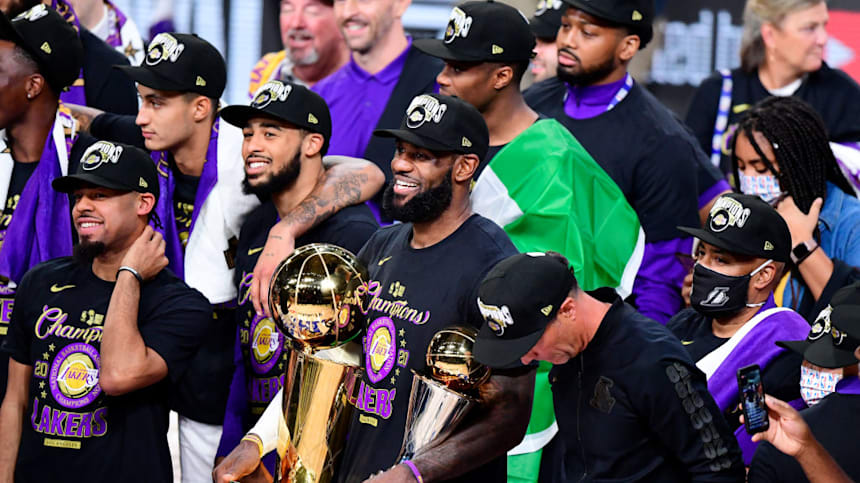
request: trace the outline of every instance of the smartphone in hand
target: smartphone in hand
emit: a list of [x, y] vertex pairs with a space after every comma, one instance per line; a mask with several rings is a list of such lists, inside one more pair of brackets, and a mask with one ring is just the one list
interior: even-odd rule
[[767, 431], [769, 424], [768, 414], [764, 399], [765, 395], [762, 384], [760, 368], [756, 363], [739, 369], [737, 372], [738, 388], [746, 431], [750, 434]]

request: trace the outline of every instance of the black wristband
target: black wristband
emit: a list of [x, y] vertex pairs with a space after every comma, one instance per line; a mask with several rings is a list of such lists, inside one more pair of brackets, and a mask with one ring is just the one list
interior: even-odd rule
[[121, 271], [126, 271], [132, 274], [138, 281], [141, 285], [144, 282], [142, 277], [136, 270], [131, 267], [127, 266], [120, 266], [117, 272], [117, 280]]

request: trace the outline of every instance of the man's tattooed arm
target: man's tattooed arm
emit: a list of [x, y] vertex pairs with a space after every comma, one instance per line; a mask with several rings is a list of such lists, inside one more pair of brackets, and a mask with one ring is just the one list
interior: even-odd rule
[[77, 122], [78, 127], [78, 131], [85, 132], [90, 132], [90, 127], [94, 118], [105, 112], [98, 109], [86, 106], [73, 104], [66, 104], [64, 105], [70, 109], [72, 115]]
[[323, 161], [327, 167], [324, 178], [319, 182], [313, 192], [271, 229], [267, 241], [255, 267], [250, 293], [253, 304], [257, 313], [271, 315], [268, 298], [269, 282], [278, 263], [290, 255], [294, 249], [295, 239], [302, 235], [322, 222], [341, 209], [371, 199], [384, 185], [384, 173], [370, 161], [342, 156], [326, 156]]

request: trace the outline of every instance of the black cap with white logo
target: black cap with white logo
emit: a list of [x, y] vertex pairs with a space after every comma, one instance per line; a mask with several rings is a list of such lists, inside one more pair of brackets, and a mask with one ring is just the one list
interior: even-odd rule
[[316, 93], [304, 86], [288, 82], [274, 80], [266, 83], [259, 88], [249, 106], [229, 106], [222, 109], [219, 115], [227, 122], [241, 128], [245, 127], [250, 119], [257, 117], [269, 117], [289, 123], [306, 130], [320, 134], [326, 139], [321, 154], [326, 153], [331, 135], [332, 123], [329, 109], [324, 99]]
[[76, 31], [58, 12], [41, 3], [16, 16], [11, 22], [5, 14], [0, 13], [0, 39], [11, 41], [31, 55], [37, 63], [40, 71], [52, 88], [58, 92], [72, 84], [79, 76], [84, 57], [84, 49]]
[[641, 41], [640, 48], [645, 46], [653, 38], [653, 30], [652, 25], [655, 13], [654, 0], [564, 0], [567, 5], [608, 22], [624, 26], [631, 27], [637, 31]]
[[842, 288], [835, 293], [828, 306], [820, 312], [806, 339], [799, 341], [776, 341], [777, 345], [803, 355], [804, 359], [815, 365], [826, 368], [839, 368], [853, 365], [860, 362], [854, 355], [855, 351], [860, 345], [860, 282]]
[[145, 151], [130, 145], [105, 141], [97, 141], [86, 149], [82, 157], [76, 174], [56, 178], [52, 182], [53, 189], [59, 192], [70, 193], [79, 188], [81, 184], [85, 184], [125, 191], [134, 191], [144, 193], [152, 193], [157, 200], [159, 196], [158, 174], [153, 160]]
[[733, 253], [784, 262], [789, 262], [792, 245], [790, 231], [782, 216], [772, 207], [757, 196], [734, 193], [729, 193], [719, 197], [711, 209], [703, 229], [686, 227], [677, 228], [705, 242]]
[[414, 42], [414, 46], [429, 55], [446, 60], [470, 62], [516, 62], [527, 61], [532, 58], [536, 43], [526, 18], [517, 9], [502, 3], [479, 1], [471, 1], [453, 8], [443, 39], [419, 39]]
[[458, 98], [437, 94], [423, 94], [414, 98], [407, 109], [406, 115], [399, 129], [386, 129], [374, 131], [374, 135], [385, 137], [393, 137], [433, 152], [452, 152], [466, 154], [475, 154], [482, 160], [486, 155], [489, 144], [489, 135], [486, 123], [478, 109]]
[[208, 42], [193, 34], [160, 33], [150, 42], [143, 63], [139, 66], [114, 66], [136, 82], [152, 89], [167, 91], [192, 92], [216, 99], [220, 98], [225, 89], [227, 77], [225, 61], [216, 48]]
[[549, 323], [555, 318], [560, 306], [575, 284], [575, 278], [572, 271], [561, 258], [543, 253], [525, 253], [512, 256], [500, 262], [490, 270], [481, 283], [478, 294], [477, 304], [484, 321], [474, 347], [475, 358], [480, 362], [494, 368], [508, 368], [520, 365], [519, 361], [538, 341]]
[[566, 7], [563, 0], [539, 0], [536, 11], [533, 17], [529, 19], [529, 25], [534, 35], [539, 39], [547, 41], [555, 41], [561, 24], [562, 15]]

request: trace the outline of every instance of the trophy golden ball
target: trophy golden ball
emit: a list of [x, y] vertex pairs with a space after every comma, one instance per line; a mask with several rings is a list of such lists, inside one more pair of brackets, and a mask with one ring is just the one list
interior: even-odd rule
[[431, 378], [456, 391], [469, 391], [475, 388], [487, 380], [490, 374], [490, 369], [476, 360], [473, 355], [473, 349], [477, 334], [477, 330], [471, 327], [458, 325], [444, 328], [436, 333], [429, 344], [426, 356], [426, 364]]
[[367, 270], [354, 254], [340, 247], [329, 244], [309, 244], [296, 249], [293, 254], [282, 262], [274, 272], [270, 286], [270, 300], [272, 316], [282, 333], [301, 349], [310, 352], [337, 347], [355, 338], [364, 329], [365, 321], [357, 289], [368, 280]]

